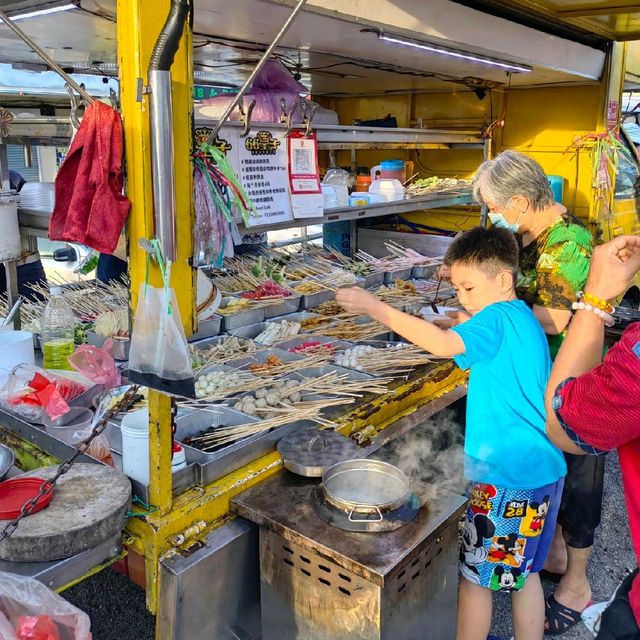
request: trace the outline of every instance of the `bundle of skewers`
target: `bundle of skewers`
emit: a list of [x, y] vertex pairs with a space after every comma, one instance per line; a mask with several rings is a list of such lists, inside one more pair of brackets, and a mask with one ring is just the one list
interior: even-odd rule
[[285, 362], [275, 355], [270, 355], [262, 362], [257, 361], [249, 364], [245, 367], [251, 374], [264, 377], [274, 378], [301, 370], [315, 367], [324, 366], [329, 360], [331, 355], [326, 348], [324, 352], [298, 354], [302, 356], [295, 360]]
[[448, 191], [468, 191], [471, 187], [471, 181], [466, 179], [450, 178], [440, 178], [436, 176], [418, 179], [406, 187], [405, 193], [407, 197], [416, 197], [423, 196], [434, 193], [438, 193]]
[[407, 374], [416, 368], [429, 364], [438, 358], [414, 345], [399, 343], [395, 345], [376, 346], [372, 345], [359, 345], [336, 355], [334, 360], [336, 365], [350, 368], [374, 375], [398, 376]]
[[[230, 443], [257, 433], [262, 433], [276, 427], [304, 420], [310, 420], [325, 425], [332, 424], [321, 416], [327, 408], [351, 404], [366, 394], [381, 394], [386, 393], [390, 378], [385, 378], [357, 381], [351, 380], [348, 375], [331, 372], [315, 378], [302, 378], [292, 385], [292, 380], [287, 381], [279, 392], [273, 391], [274, 384], [264, 393], [256, 393], [252, 402], [247, 402], [247, 397], [237, 400], [232, 406], [237, 409], [261, 417], [261, 421], [244, 425], [215, 428], [197, 439], [193, 438], [187, 443], [193, 446], [213, 448]], [[280, 398], [269, 398], [268, 395], [275, 395]]]
[[306, 332], [314, 335], [318, 335], [348, 341], [363, 341], [373, 339], [390, 331], [385, 326], [375, 321], [367, 322], [359, 322], [349, 319], [330, 319], [327, 323], [313, 328]]
[[211, 346], [204, 348], [192, 348], [192, 358], [194, 362], [194, 366], [196, 374], [203, 369], [211, 366], [215, 364], [220, 364], [245, 357], [250, 356], [258, 351], [259, 347], [253, 341], [231, 336], [223, 339]]
[[389, 260], [393, 261], [394, 268], [400, 268], [418, 266], [438, 266], [442, 264], [443, 256], [433, 257], [426, 256], [412, 249], [403, 247], [395, 242], [391, 241], [384, 244], [386, 249], [389, 253]]
[[[124, 283], [113, 281], [108, 284], [92, 281], [67, 282], [61, 279], [51, 279], [51, 286], [64, 286], [61, 293], [77, 319], [82, 322], [93, 322], [103, 314], [107, 314], [122, 308], [128, 309], [128, 289]], [[49, 288], [45, 285], [35, 284], [30, 286], [40, 299], [25, 301], [20, 310], [23, 327], [35, 333], [40, 333], [40, 324], [43, 312], [50, 296]], [[0, 314], [6, 315], [8, 311], [8, 302], [6, 294], [0, 298]]]

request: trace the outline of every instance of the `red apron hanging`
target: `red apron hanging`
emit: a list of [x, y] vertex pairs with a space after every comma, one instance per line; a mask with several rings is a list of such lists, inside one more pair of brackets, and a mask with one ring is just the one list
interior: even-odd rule
[[112, 254], [116, 248], [119, 237], [127, 217], [131, 203], [122, 193], [123, 183], [123, 139], [122, 124], [118, 111], [99, 101], [94, 101], [88, 108], [63, 164], [55, 180], [55, 206], [50, 222], [49, 236], [51, 240], [59, 240], [84, 244], [102, 253]]

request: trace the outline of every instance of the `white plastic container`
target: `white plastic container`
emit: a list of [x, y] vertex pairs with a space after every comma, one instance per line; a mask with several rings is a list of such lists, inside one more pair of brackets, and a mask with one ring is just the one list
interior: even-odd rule
[[146, 486], [149, 482], [149, 413], [147, 408], [125, 414], [121, 423], [122, 445], [122, 470], [130, 478]]
[[12, 192], [0, 192], [0, 262], [15, 260], [19, 259], [21, 255], [21, 243], [18, 216], [18, 203], [19, 197]]
[[69, 444], [76, 445], [78, 441], [74, 440], [74, 434], [85, 430], [92, 424], [94, 416], [93, 412], [89, 409], [81, 407], [71, 407], [67, 414], [55, 420], [51, 420], [46, 414], [43, 418], [43, 422], [46, 432], [63, 441]]
[[177, 442], [175, 442], [173, 447], [172, 464], [172, 473], [178, 471], [187, 467], [186, 454], [184, 448]]
[[378, 195], [384, 198], [385, 201], [395, 201], [404, 199], [405, 189], [398, 179], [380, 179], [373, 182], [369, 189], [369, 193]]
[[8, 377], [11, 371], [19, 364], [35, 364], [34, 353], [33, 333], [26, 331], [14, 331], [10, 330], [0, 332], [0, 381], [4, 382]]

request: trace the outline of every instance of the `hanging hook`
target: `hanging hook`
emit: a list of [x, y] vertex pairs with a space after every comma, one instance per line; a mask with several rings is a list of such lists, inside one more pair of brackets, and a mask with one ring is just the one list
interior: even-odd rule
[[120, 106], [117, 94], [113, 88], [109, 88], [109, 97], [111, 104], [111, 105], [114, 110], [119, 111]]
[[282, 106], [280, 122], [286, 124], [285, 137], [287, 137], [291, 132], [293, 125], [293, 115], [298, 105], [300, 99], [297, 95], [295, 99], [294, 99], [290, 108], [287, 113], [285, 99], [281, 97], [281, 108]]
[[71, 122], [72, 126], [75, 130], [79, 129], [80, 125], [80, 121], [78, 117], [78, 109], [82, 103], [80, 99], [76, 95], [72, 87], [69, 83], [64, 84], [69, 97], [71, 106], [70, 117]]
[[256, 100], [255, 99], [251, 101], [245, 114], [244, 105], [244, 101], [241, 97], [238, 102], [238, 109], [240, 113], [241, 119], [244, 125], [239, 137], [247, 137], [250, 131], [251, 125], [251, 119], [253, 110], [256, 104]]
[[305, 126], [306, 124], [304, 137], [308, 137], [311, 133], [313, 117], [319, 105], [315, 104], [310, 105], [308, 101], [304, 100], [302, 103], [304, 118]]

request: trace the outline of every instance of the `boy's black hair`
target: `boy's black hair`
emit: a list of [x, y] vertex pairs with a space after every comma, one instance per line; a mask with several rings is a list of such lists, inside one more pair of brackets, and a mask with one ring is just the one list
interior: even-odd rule
[[509, 270], [516, 276], [519, 266], [519, 249], [518, 244], [513, 233], [507, 230], [494, 227], [488, 228], [476, 226], [455, 239], [448, 249], [444, 259], [445, 265], [450, 266], [455, 263], [476, 267], [487, 275], [495, 278], [502, 270]]

